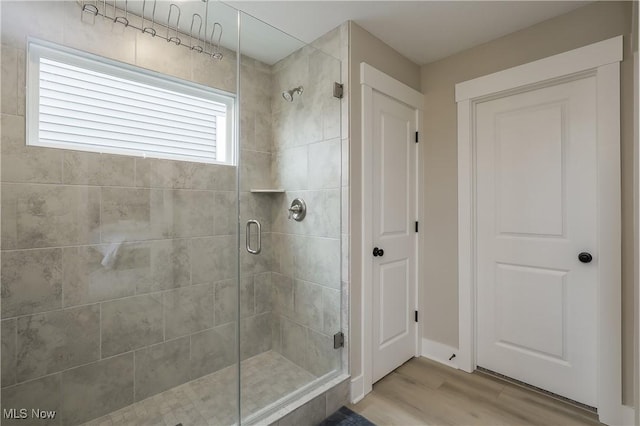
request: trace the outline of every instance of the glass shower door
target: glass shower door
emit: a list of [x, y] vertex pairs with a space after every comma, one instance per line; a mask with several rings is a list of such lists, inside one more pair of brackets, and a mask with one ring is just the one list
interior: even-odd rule
[[[152, 102], [128, 102], [128, 90], [118, 90], [87, 72], [73, 72], [87, 98], [93, 93], [106, 93], [113, 103], [85, 101], [84, 106], [60, 102], [50, 107], [73, 128], [103, 118], [94, 134], [118, 143], [134, 139], [136, 143], [168, 141], [167, 152], [175, 152], [193, 139], [207, 150], [211, 147], [196, 137], [210, 129], [211, 117], [195, 108], [205, 102], [199, 99], [187, 101], [167, 92], [163, 82], [178, 83], [193, 92], [212, 93], [236, 104], [238, 12], [221, 2], [184, 1], [173, 4], [157, 1], [138, 2], [66, 1], [15, 2], [1, 2], [2, 73], [1, 276], [2, 424], [101, 424], [227, 425], [239, 423], [238, 366], [238, 225], [237, 165], [139, 154], [123, 155], [27, 145], [25, 131], [33, 106], [23, 90], [41, 74], [31, 72], [27, 81], [25, 68], [30, 65], [29, 37], [36, 37], [61, 50], [129, 71], [134, 69], [159, 83]], [[182, 10], [182, 22], [197, 22], [197, 16], [220, 22], [224, 30], [219, 48], [222, 58], [212, 58], [211, 22], [194, 35], [195, 25], [180, 28], [182, 44], [166, 42], [168, 11]], [[51, 73], [45, 77], [58, 93], [68, 94], [72, 78]], [[185, 132], [167, 117], [166, 108], [174, 108], [194, 127]], [[113, 129], [113, 117], [142, 117], [139, 121]], [[142, 127], [153, 127], [155, 138], [138, 139]], [[34, 419], [33, 410], [42, 410], [55, 419]], [[105, 109], [87, 119], [87, 114], [100, 107]], [[58, 67], [73, 70], [77, 62]], [[216, 141], [223, 130], [216, 126]], [[59, 140], [70, 145], [73, 138]]]
[[341, 63], [339, 59], [340, 32], [336, 30], [324, 36], [316, 45], [325, 47], [338, 46], [337, 51], [327, 52], [306, 44], [248, 15], [241, 13], [240, 103], [240, 259], [240, 384], [242, 423], [252, 422], [269, 414], [341, 372], [341, 348], [334, 348], [334, 335], [341, 330], [341, 100], [334, 96], [334, 83], [340, 82]]

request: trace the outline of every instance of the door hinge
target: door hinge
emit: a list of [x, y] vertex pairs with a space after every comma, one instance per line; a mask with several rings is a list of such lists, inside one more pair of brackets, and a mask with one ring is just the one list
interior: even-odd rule
[[415, 142], [418, 143], [419, 141], [419, 133], [417, 130], [415, 133]]
[[335, 334], [334, 334], [333, 338], [334, 344], [334, 349], [338, 349], [342, 347], [344, 347], [344, 336], [343, 332], [339, 332]]
[[416, 311], [418, 310], [414, 311], [415, 317], [415, 322], [418, 322], [418, 311]]
[[333, 92], [333, 96], [336, 98], [341, 99], [343, 98], [344, 86], [344, 85], [337, 82], [334, 82]]
[[417, 220], [415, 223], [415, 231], [417, 234], [419, 227], [419, 223]]

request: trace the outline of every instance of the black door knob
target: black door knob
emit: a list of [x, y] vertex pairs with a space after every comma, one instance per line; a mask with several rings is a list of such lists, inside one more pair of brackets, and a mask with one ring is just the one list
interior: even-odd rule
[[374, 247], [373, 252], [373, 256], [375, 257], [379, 256], [382, 257], [384, 254], [384, 250], [382, 249], [377, 248], [379, 247]]
[[578, 256], [579, 261], [583, 263], [589, 263], [591, 262], [593, 258], [591, 254], [587, 252], [581, 252]]

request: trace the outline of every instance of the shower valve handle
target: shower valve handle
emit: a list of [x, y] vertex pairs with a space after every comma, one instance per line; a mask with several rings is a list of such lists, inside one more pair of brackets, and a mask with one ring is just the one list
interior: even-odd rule
[[289, 211], [288, 216], [289, 219], [291, 219], [293, 214], [299, 213], [302, 209], [300, 205], [293, 205], [287, 210]]
[[306, 204], [303, 199], [299, 198], [295, 198], [288, 209], [288, 218], [293, 219], [297, 221], [302, 221], [306, 215]]

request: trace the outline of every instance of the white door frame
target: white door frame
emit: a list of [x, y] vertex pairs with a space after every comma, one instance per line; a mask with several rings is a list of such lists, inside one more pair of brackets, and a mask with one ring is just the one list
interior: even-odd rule
[[620, 82], [619, 63], [622, 59], [623, 36], [613, 38], [455, 85], [458, 111], [458, 238], [459, 310], [459, 368], [470, 373], [476, 369], [476, 210], [476, 180], [474, 128], [474, 105], [480, 101], [545, 86], [587, 75], [595, 75], [597, 82], [597, 145], [598, 171], [597, 194], [598, 200], [597, 215], [598, 227], [597, 231], [599, 268], [598, 309], [598, 369], [597, 376], [598, 398], [598, 413], [601, 421], [608, 424], [622, 424], [621, 373], [621, 229], [620, 146]]
[[[372, 276], [373, 260], [371, 254], [372, 243], [373, 203], [373, 188], [371, 176], [373, 165], [373, 150], [370, 142], [373, 134], [373, 123], [372, 108], [373, 90], [383, 93], [408, 105], [416, 110], [417, 126], [420, 132], [424, 97], [421, 93], [398, 81], [362, 61], [360, 65], [360, 73], [362, 108], [362, 219], [361, 225], [362, 239], [362, 267], [361, 316], [362, 331], [361, 352], [362, 377], [353, 378], [354, 384], [361, 381], [354, 396], [358, 398], [367, 394], [372, 390], [372, 323], [373, 319], [372, 298]], [[418, 144], [415, 161], [417, 169], [416, 178], [417, 216], [419, 221], [422, 213], [421, 203], [423, 199], [418, 188], [422, 173]], [[416, 311], [420, 300], [419, 286], [421, 269], [417, 260], [416, 289]], [[419, 337], [421, 333], [420, 321], [416, 330], [416, 356], [419, 356]], [[419, 260], [418, 244], [416, 240], [416, 259]], [[417, 233], [417, 238], [421, 238], [422, 233]]]

